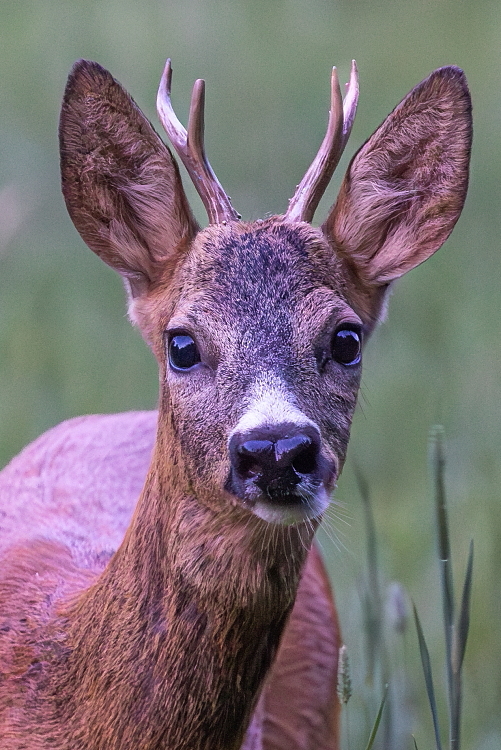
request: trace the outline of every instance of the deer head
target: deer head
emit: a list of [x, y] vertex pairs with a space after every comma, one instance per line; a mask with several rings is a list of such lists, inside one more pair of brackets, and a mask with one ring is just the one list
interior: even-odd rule
[[187, 132], [177, 120], [170, 101], [171, 69], [168, 62], [160, 87], [158, 105], [160, 119], [206, 206], [210, 224], [200, 230], [188, 205], [173, 155], [120, 84], [95, 62], [76, 63], [66, 89], [60, 127], [63, 190], [68, 210], [79, 233], [92, 250], [123, 276], [129, 297], [129, 313], [156, 355], [160, 370], [159, 426], [156, 459], [160, 472], [212, 513], [251, 513], [268, 522], [287, 524], [309, 521], [312, 527], [325, 510], [344, 461], [360, 380], [363, 345], [383, 312], [389, 284], [433, 254], [447, 238], [459, 216], [466, 196], [471, 138], [471, 105], [464, 74], [456, 67], [438, 69], [408, 94], [352, 158], [337, 200], [319, 229], [309, 223], [346, 143], [354, 117], [359, 88], [354, 65], [344, 103], [334, 70], [331, 87], [331, 111], [327, 134], [319, 152], [284, 214], [248, 224], [239, 218], [206, 159], [203, 142], [204, 81], [195, 83]]

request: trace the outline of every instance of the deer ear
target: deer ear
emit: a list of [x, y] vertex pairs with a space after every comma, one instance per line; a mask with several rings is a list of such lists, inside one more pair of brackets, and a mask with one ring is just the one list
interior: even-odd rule
[[178, 169], [170, 152], [126, 91], [105, 69], [93, 62], [79, 61], [75, 65], [69, 77], [64, 97], [60, 121], [60, 141], [62, 188], [69, 213], [77, 229], [89, 247], [128, 281], [133, 296], [140, 294], [152, 283], [165, 263], [175, 259], [178, 249], [185, 247], [198, 229], [183, 190]]
[[[351, 161], [337, 200], [322, 228], [324, 233], [353, 271], [355, 280], [366, 296], [382, 299], [381, 288], [427, 259], [442, 245], [452, 230], [461, 212], [466, 195], [472, 131], [470, 98], [464, 73], [456, 67], [445, 67], [434, 72], [410, 92], [362, 147]], [[373, 311], [372, 318], [379, 312]]]

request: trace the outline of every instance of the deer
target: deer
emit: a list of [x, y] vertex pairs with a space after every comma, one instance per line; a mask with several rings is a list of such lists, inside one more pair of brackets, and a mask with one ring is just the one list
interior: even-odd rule
[[314, 539], [344, 464], [361, 375], [362, 351], [376, 324], [383, 319], [392, 282], [430, 257], [447, 239], [461, 213], [466, 195], [472, 132], [470, 97], [464, 73], [455, 66], [439, 68], [411, 91], [352, 157], [337, 198], [320, 227], [312, 226], [314, 213], [347, 144], [358, 101], [358, 73], [354, 62], [343, 99], [335, 67], [332, 71], [330, 113], [325, 139], [283, 214], [250, 222], [240, 218], [206, 158], [204, 142], [204, 80], [194, 84], [187, 129], [176, 118], [171, 101], [172, 66], [167, 62], [158, 93], [158, 117], [207, 210], [208, 225], [201, 229], [191, 212], [174, 156], [121, 84], [96, 62], [77, 61], [68, 79], [60, 121], [62, 189], [70, 217], [85, 243], [124, 279], [130, 316], [160, 365], [158, 411], [86, 416], [66, 421], [38, 438], [0, 473], [0, 733], [2, 750], [339, 750], [340, 705], [336, 695], [338, 655], [342, 640], [332, 588]]

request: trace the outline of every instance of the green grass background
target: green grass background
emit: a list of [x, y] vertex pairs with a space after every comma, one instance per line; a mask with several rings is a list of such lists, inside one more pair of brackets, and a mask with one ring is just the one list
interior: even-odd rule
[[[79, 414], [155, 407], [156, 366], [137, 332], [128, 325], [120, 280], [83, 245], [65, 212], [59, 186], [56, 122], [66, 77], [75, 58], [94, 58], [114, 73], [155, 124], [154, 96], [166, 56], [173, 58], [173, 100], [178, 115], [186, 122], [191, 86], [197, 76], [207, 80], [206, 140], [210, 161], [237, 208], [248, 219], [282, 211], [322, 140], [327, 117], [330, 67], [335, 64], [346, 81], [352, 57], [358, 61], [361, 91], [359, 111], [347, 152], [316, 215], [319, 222], [334, 198], [349, 157], [407, 92], [437, 66], [454, 63], [466, 70], [473, 99], [475, 128], [470, 190], [463, 216], [442, 251], [395, 286], [388, 319], [367, 347], [362, 391], [347, 464], [337, 495], [344, 507], [341, 518], [332, 518], [322, 542], [335, 584], [342, 623], [353, 666], [354, 697], [348, 712], [350, 749], [362, 748], [380, 691], [367, 686], [360, 604], [365, 554], [362, 507], [352, 468], [356, 461], [370, 485], [378, 532], [382, 581], [400, 580], [417, 604], [429, 643], [439, 691], [444, 684], [441, 614], [426, 443], [430, 424], [443, 422], [448, 439], [447, 480], [455, 561], [459, 578], [471, 536], [476, 546], [471, 632], [465, 664], [464, 747], [488, 750], [501, 748], [501, 328], [500, 197], [501, 175], [501, 6], [498, 0], [205, 0], [0, 0], [0, 463], [4, 463], [27, 442], [58, 421]], [[433, 741], [414, 629], [412, 625], [402, 639], [391, 636], [401, 724], [415, 733], [420, 748], [431, 748]], [[190, 184], [185, 184], [201, 222], [205, 216]], [[401, 740], [400, 749], [412, 747], [410, 738]], [[328, 537], [339, 535], [338, 549]]]

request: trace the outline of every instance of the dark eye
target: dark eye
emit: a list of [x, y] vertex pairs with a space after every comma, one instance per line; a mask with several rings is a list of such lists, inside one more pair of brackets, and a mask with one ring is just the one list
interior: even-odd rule
[[169, 361], [174, 370], [186, 370], [190, 369], [200, 362], [200, 355], [196, 343], [189, 335], [183, 334], [179, 334], [172, 337], [169, 344]]
[[337, 362], [346, 366], [352, 366], [358, 364], [361, 359], [361, 339], [358, 332], [350, 328], [340, 328], [334, 335], [332, 342], [332, 358]]

